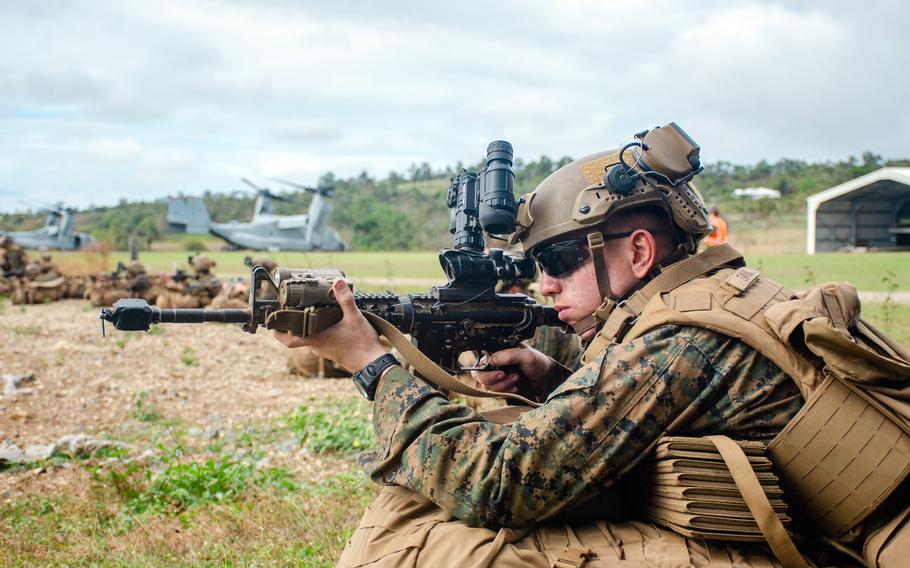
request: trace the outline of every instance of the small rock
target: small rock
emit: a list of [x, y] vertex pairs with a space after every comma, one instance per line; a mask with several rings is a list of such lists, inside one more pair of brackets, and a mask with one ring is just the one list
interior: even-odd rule
[[48, 444], [46, 445], [35, 445], [26, 447], [24, 451], [24, 462], [31, 462], [49, 459], [54, 453], [56, 444]]
[[216, 439], [221, 437], [222, 433], [221, 429], [216, 428], [209, 430], [205, 431], [202, 435], [203, 438], [208, 439]]
[[34, 381], [34, 373], [26, 375], [22, 375], [4, 374], [2, 377], [4, 383], [3, 388], [3, 396], [9, 396], [19, 394], [26, 394], [34, 392], [34, 390], [29, 388], [21, 388], [20, 385]]
[[291, 439], [285, 440], [279, 443], [276, 448], [276, 451], [282, 453], [289, 453], [295, 450], [299, 446], [299, 442], [293, 438]]
[[21, 449], [12, 444], [3, 444], [0, 448], [0, 464], [4, 463], [13, 464], [19, 464], [24, 462], [25, 456]]
[[73, 456], [87, 457], [93, 454], [100, 449], [111, 446], [120, 446], [117, 443], [105, 440], [94, 439], [85, 434], [76, 434], [61, 437], [54, 446], [54, 453], [60, 453]]

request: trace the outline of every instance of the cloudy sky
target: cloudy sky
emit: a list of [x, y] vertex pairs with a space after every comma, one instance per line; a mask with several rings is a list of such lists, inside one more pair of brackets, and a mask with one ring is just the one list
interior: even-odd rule
[[477, 1], [220, 1], [180, 0], [132, 1], [0, 0], [0, 211], [26, 208], [23, 197], [83, 206], [185, 193], [242, 189], [241, 175], [263, 183], [273, 175], [312, 185], [327, 170], [346, 177], [365, 170], [378, 177], [426, 160], [436, 167], [479, 160], [490, 139], [509, 139], [520, 157], [579, 155], [618, 145], [640, 129], [675, 120], [701, 144], [703, 159], [746, 163], [788, 157], [807, 160], [840, 159], [870, 150], [891, 158], [910, 158], [910, 3], [903, 0], [789, 2], [552, 0]]

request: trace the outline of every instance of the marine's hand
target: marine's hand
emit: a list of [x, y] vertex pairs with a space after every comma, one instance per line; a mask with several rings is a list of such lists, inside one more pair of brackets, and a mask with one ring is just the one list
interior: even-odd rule
[[489, 355], [488, 362], [495, 367], [517, 369], [518, 372], [504, 370], [478, 371], [472, 371], [472, 377], [478, 381], [485, 389], [497, 392], [509, 392], [514, 393], [518, 391], [518, 384], [522, 377], [527, 380], [532, 389], [536, 392], [540, 390], [541, 382], [550, 369], [552, 362], [550, 358], [534, 349], [522, 344], [518, 347], [502, 350]]
[[356, 306], [353, 294], [343, 280], [336, 280], [333, 284], [333, 292], [343, 314], [342, 320], [318, 334], [305, 338], [294, 336], [285, 332], [273, 331], [274, 337], [288, 348], [305, 346], [310, 347], [314, 354], [337, 363], [352, 372], [356, 372], [378, 357], [386, 353], [376, 332]]

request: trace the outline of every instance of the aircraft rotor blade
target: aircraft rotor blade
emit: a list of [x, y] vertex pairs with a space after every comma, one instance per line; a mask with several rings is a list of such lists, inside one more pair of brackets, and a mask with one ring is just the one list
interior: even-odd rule
[[243, 183], [254, 189], [258, 192], [268, 191], [267, 190], [267, 188], [258, 186], [254, 183], [244, 177], [241, 178], [241, 179]]
[[273, 177], [269, 178], [276, 181], [296, 188], [302, 190], [321, 194], [325, 196], [331, 196], [333, 187], [327, 186], [315, 187], [306, 186], [287, 180], [282, 179], [280, 178]]

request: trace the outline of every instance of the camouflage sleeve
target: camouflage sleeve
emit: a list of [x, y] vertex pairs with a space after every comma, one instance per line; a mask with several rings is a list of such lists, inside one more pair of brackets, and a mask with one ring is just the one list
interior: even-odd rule
[[[386, 374], [379, 387], [374, 413], [377, 447], [361, 456], [361, 464], [375, 481], [405, 486], [429, 498], [470, 525], [521, 527], [566, 511], [613, 482], [641, 461], [658, 437], [671, 430], [678, 433], [687, 423], [697, 422], [702, 433], [720, 433], [742, 409], [776, 398], [769, 395], [782, 381], [779, 369], [739, 341], [705, 330], [667, 326], [623, 345], [612, 345], [596, 359], [576, 372], [551, 393], [545, 405], [524, 414], [513, 425], [494, 425], [468, 407], [452, 403], [426, 383], [395, 367]], [[775, 421], [780, 409], [772, 405], [773, 411], [751, 413], [749, 422]], [[749, 378], [736, 371], [740, 368], [748, 369]], [[740, 420], [737, 426], [747, 428], [752, 425]], [[754, 357], [766, 361], [756, 368]]]

